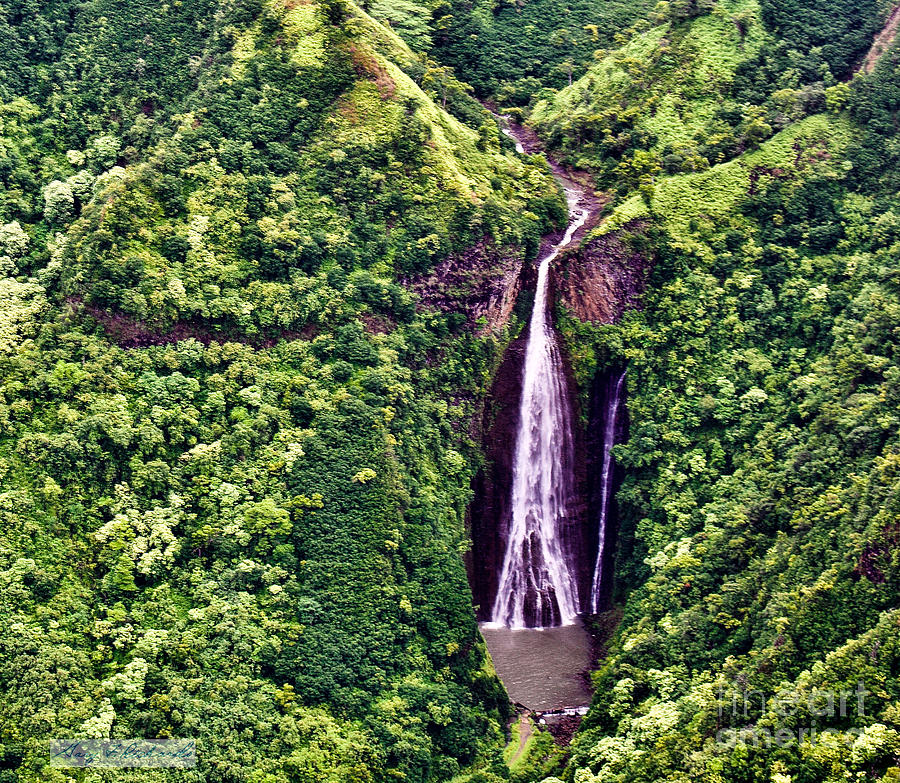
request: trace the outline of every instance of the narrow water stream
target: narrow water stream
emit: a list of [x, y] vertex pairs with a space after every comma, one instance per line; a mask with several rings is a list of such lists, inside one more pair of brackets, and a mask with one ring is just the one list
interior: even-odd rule
[[596, 614], [601, 611], [604, 594], [604, 563], [607, 553], [607, 527], [613, 492], [615, 462], [612, 453], [612, 449], [616, 442], [617, 426], [625, 379], [626, 371], [622, 370], [611, 377], [610, 390], [608, 395], [601, 447], [602, 453], [600, 484], [598, 539], [598, 549], [593, 570], [590, 607], [591, 613]]

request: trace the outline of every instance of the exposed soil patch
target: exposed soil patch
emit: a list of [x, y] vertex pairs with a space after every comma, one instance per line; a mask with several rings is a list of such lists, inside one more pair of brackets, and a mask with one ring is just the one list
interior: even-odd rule
[[386, 69], [371, 52], [367, 51], [353, 43], [349, 43], [347, 46], [355, 71], [360, 78], [367, 78], [373, 81], [377, 87], [381, 98], [387, 100], [393, 98], [396, 92], [396, 85]]
[[360, 320], [369, 334], [388, 334], [394, 331], [396, 324], [392, 319], [385, 316], [368, 313], [363, 313], [358, 316]]
[[900, 546], [900, 523], [896, 523], [885, 528], [877, 541], [868, 543], [862, 553], [854, 570], [856, 577], [864, 577], [874, 584], [882, 584], [886, 581], [885, 571], [889, 571], [893, 552]]
[[510, 759], [509, 766], [515, 765], [521, 757], [524, 751], [528, 741], [534, 732], [534, 728], [530, 718], [530, 714], [527, 710], [520, 716], [519, 729], [519, 741], [518, 748]]
[[888, 18], [884, 27], [875, 37], [874, 41], [863, 62], [859, 70], [866, 74], [871, 73], [878, 62], [885, 52], [889, 49], [895, 38], [900, 27], [900, 5], [897, 5], [893, 10]]

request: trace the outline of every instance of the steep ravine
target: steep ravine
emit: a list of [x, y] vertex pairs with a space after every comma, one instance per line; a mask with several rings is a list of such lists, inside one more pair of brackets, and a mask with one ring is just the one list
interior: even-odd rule
[[[600, 221], [607, 198], [595, 194], [588, 174], [569, 171], [548, 157], [551, 168], [561, 184], [577, 187], [583, 194], [579, 203], [589, 210], [589, 218], [550, 267], [551, 313], [560, 306], [580, 321], [600, 324], [616, 322], [627, 309], [638, 307], [650, 261], [626, 239], [645, 227], [636, 221], [619, 231], [595, 237], [588, 236]], [[505, 548], [505, 527], [509, 519], [513, 451], [517, 431], [525, 345], [527, 329], [510, 343], [494, 378], [479, 426], [486, 464], [476, 477], [469, 517], [473, 549], [466, 561], [479, 620], [487, 620], [496, 595], [498, 574]], [[611, 372], [599, 372], [587, 389], [578, 389], [569, 357], [563, 357], [574, 429], [576, 502], [572, 510], [578, 543], [581, 595], [588, 595], [596, 553], [601, 486], [602, 434], [605, 430]], [[478, 312], [488, 314], [490, 323], [503, 325], [512, 306], [502, 312], [496, 305], [534, 289], [535, 268], [525, 264], [514, 281], [505, 276], [500, 287], [495, 280], [493, 289], [482, 284]], [[506, 129], [521, 151], [532, 154], [544, 152], [539, 140], [529, 128], [511, 123]], [[615, 425], [618, 441], [626, 431], [627, 407], [621, 404]], [[541, 254], [561, 237], [561, 232], [545, 238]], [[470, 270], [469, 280], [478, 279], [478, 270]], [[614, 519], [609, 540], [615, 539]], [[461, 279], [467, 276], [464, 270], [456, 270]]]
[[[509, 346], [494, 379], [480, 427], [487, 464], [474, 481], [475, 499], [470, 509], [471, 536], [475, 545], [467, 563], [474, 598], [480, 620], [488, 620], [497, 593], [498, 579], [507, 543], [513, 470], [513, 455], [518, 431], [524, 355], [529, 332], [527, 328]], [[588, 491], [587, 463], [584, 429], [577, 425], [573, 427], [574, 465], [574, 493], [564, 534], [577, 561], [576, 570], [582, 598], [590, 592], [591, 564], [596, 548], [596, 527], [587, 515]], [[595, 195], [590, 178], [581, 173], [566, 171], [553, 160], [547, 159], [561, 187], [576, 197], [570, 207], [587, 213], [582, 225], [572, 234], [571, 241], [560, 250], [560, 255], [578, 246], [588, 231], [597, 224], [605, 201]], [[518, 152], [531, 154], [541, 152], [540, 142], [530, 129], [510, 123], [504, 132], [515, 141]], [[563, 361], [570, 421], [583, 421], [568, 362]], [[522, 270], [516, 285], [519, 290], [533, 290], [536, 282], [535, 265]], [[538, 259], [545, 257], [563, 238], [563, 231], [544, 237]], [[551, 318], [557, 286], [552, 265], [550, 275]]]
[[[513, 473], [513, 456], [518, 430], [524, 356], [528, 330], [511, 343], [495, 376], [480, 427], [486, 462], [474, 483], [475, 496], [469, 514], [473, 549], [466, 564], [480, 621], [490, 620], [507, 543]], [[614, 234], [581, 245], [586, 234], [598, 223], [605, 201], [594, 194], [588, 177], [568, 172], [551, 160], [551, 166], [562, 187], [579, 192], [578, 208], [588, 210], [588, 220], [553, 262], [550, 272], [551, 318], [556, 306], [563, 306], [577, 319], [609, 324], [638, 302], [647, 265], [642, 256]], [[621, 438], [625, 430], [625, 404], [621, 404], [614, 419], [609, 421], [609, 394], [622, 374], [598, 373], [587, 394], [578, 394], [570, 363], [564, 357], [563, 366], [572, 423], [575, 454], [574, 498], [564, 534], [569, 538], [578, 580], [582, 614], [606, 608], [607, 594], [592, 602], [591, 591], [598, 550], [598, 535], [604, 496], [613, 494], [618, 473], [603, 461], [603, 432]], [[496, 664], [512, 699], [538, 711], [584, 703], [584, 685], [578, 686], [574, 679], [587, 683], [587, 671], [592, 661], [590, 641], [578, 625], [573, 630], [513, 631], [482, 629]], [[607, 505], [607, 545], [603, 558], [603, 573], [607, 572], [614, 551], [615, 517], [611, 496]], [[515, 127], [509, 129], [520, 151], [538, 152], [538, 140], [526, 129]], [[517, 285], [533, 288], [533, 269], [524, 268]], [[559, 241], [559, 236], [548, 237], [545, 248]], [[600, 477], [605, 473], [609, 480], [605, 489]], [[581, 411], [579, 401], [587, 399], [586, 410]]]

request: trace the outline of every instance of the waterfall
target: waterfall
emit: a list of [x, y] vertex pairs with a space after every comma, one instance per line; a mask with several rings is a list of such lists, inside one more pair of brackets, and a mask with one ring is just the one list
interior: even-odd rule
[[548, 267], [587, 219], [587, 211], [578, 207], [579, 190], [566, 188], [570, 222], [563, 239], [539, 261], [538, 278], [530, 324], [523, 375], [523, 383], [513, 467], [511, 513], [506, 550], [492, 613], [492, 625], [519, 628], [556, 626], [572, 623], [580, 611], [577, 574], [571, 553], [566, 550], [563, 531], [574, 489], [572, 424], [566, 385], [556, 338], [548, 317]]
[[605, 553], [607, 520], [612, 497], [615, 462], [611, 451], [615, 444], [616, 426], [626, 371], [622, 370], [613, 383], [609, 383], [613, 393], [608, 395], [602, 442], [602, 453], [597, 557], [593, 572], [590, 609], [593, 614], [599, 613], [602, 595], [601, 591], [603, 574], [603, 560]]
[[[515, 149], [517, 153], [521, 154], [525, 154], [526, 151], [522, 142], [505, 126], [501, 128], [502, 133], [513, 140], [515, 143]], [[504, 119], [508, 119], [505, 116]]]

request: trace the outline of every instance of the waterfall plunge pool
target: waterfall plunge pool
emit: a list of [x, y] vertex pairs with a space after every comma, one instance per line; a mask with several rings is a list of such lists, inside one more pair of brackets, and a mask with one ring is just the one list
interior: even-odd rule
[[512, 629], [488, 623], [480, 624], [481, 632], [490, 652], [496, 670], [512, 701], [532, 711], [540, 711], [588, 705], [591, 700], [591, 692], [588, 686], [588, 673], [592, 667], [591, 638], [579, 619], [567, 625], [538, 629]]

